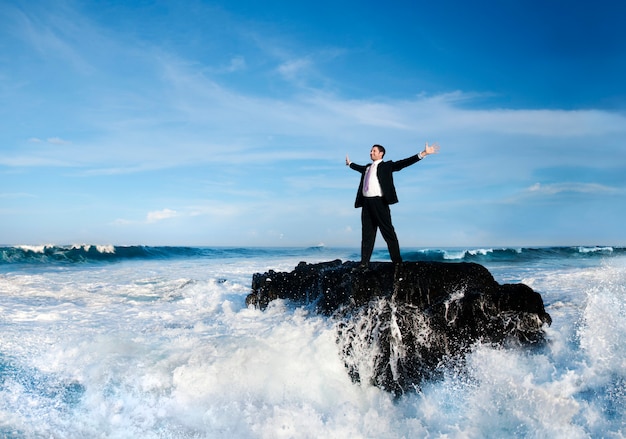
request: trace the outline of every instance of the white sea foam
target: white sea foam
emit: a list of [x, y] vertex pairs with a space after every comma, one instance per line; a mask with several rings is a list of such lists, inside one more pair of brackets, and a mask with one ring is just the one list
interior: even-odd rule
[[0, 395], [0, 437], [223, 438], [280, 438], [531, 437], [624, 437], [625, 376], [625, 305], [626, 265], [620, 260], [581, 269], [546, 266], [506, 268], [498, 274], [505, 278], [521, 278], [542, 294], [555, 323], [548, 330], [549, 343], [543, 348], [524, 350], [477, 345], [467, 359], [466, 367], [447, 371], [443, 379], [425, 384], [420, 392], [397, 399], [366, 382], [355, 384], [350, 379], [339, 354], [334, 321], [284, 301], [274, 301], [265, 312], [244, 306], [253, 272], [291, 269], [298, 263], [292, 258], [235, 259], [225, 260], [129, 261], [112, 265], [68, 267], [43, 272], [13, 272], [0, 275], [0, 309], [2, 320]]
[[85, 252], [89, 252], [92, 247], [95, 247], [96, 249], [99, 253], [108, 254], [114, 254], [115, 252], [115, 246], [111, 245], [101, 245], [79, 244], [75, 244], [70, 246], [71, 249], [81, 249], [85, 251]]
[[449, 260], [460, 260], [464, 258], [467, 252], [466, 250], [446, 250], [444, 253], [444, 259]]
[[606, 247], [608, 246], [600, 247], [596, 246], [592, 247], [584, 247], [580, 246], [582, 247], [578, 247], [579, 252], [583, 253], [604, 252], [612, 252], [614, 251], [613, 247]]
[[16, 248], [19, 248], [25, 251], [29, 251], [35, 253], [44, 253], [46, 249], [51, 248], [55, 247], [54, 246], [53, 244], [47, 244], [45, 245], [17, 245]]
[[477, 249], [467, 250], [467, 253], [471, 255], [486, 255], [490, 253], [493, 253], [494, 250], [490, 248], [486, 249]]
[[449, 260], [461, 260], [468, 255], [473, 256], [480, 255], [485, 256], [494, 252], [493, 248], [479, 248], [477, 249], [460, 249], [456, 250], [450, 249], [445, 250], [444, 255], [444, 259]]

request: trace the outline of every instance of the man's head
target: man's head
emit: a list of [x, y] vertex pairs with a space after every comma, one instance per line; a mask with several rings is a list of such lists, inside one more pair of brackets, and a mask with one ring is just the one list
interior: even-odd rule
[[376, 144], [374, 145], [373, 145], [370, 152], [370, 156], [373, 162], [374, 161], [379, 160], [383, 158], [385, 154], [385, 148], [381, 145]]

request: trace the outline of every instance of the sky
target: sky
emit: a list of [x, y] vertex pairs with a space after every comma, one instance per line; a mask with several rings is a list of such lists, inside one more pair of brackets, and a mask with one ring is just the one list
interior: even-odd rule
[[393, 175], [400, 202], [390, 207], [401, 247], [449, 247], [626, 245], [626, 3], [622, 1], [484, 0], [471, 1], [263, 1], [1, 0], [0, 13], [0, 245], [85, 244], [223, 246], [309, 246], [360, 247], [360, 210], [353, 207], [360, 175], [344, 165], [347, 154], [353, 162], [367, 165], [372, 144], [385, 145], [385, 160], [398, 160], [419, 153], [426, 143], [438, 142], [441, 151]]

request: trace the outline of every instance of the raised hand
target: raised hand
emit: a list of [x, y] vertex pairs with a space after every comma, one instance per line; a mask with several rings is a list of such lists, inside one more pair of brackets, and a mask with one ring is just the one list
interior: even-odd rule
[[426, 142], [424, 150], [423, 155], [427, 155], [439, 153], [440, 147], [437, 142], [434, 143], [430, 145]]

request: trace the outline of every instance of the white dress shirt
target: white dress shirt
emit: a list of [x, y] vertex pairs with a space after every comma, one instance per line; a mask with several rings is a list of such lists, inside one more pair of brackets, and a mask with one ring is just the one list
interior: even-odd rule
[[364, 181], [363, 188], [363, 196], [368, 197], [378, 197], [382, 196], [382, 190], [379, 181], [377, 177], [377, 167], [380, 162], [382, 162], [382, 158], [381, 160], [377, 160], [372, 163], [366, 172], [365, 178], [369, 178], [369, 182]]

